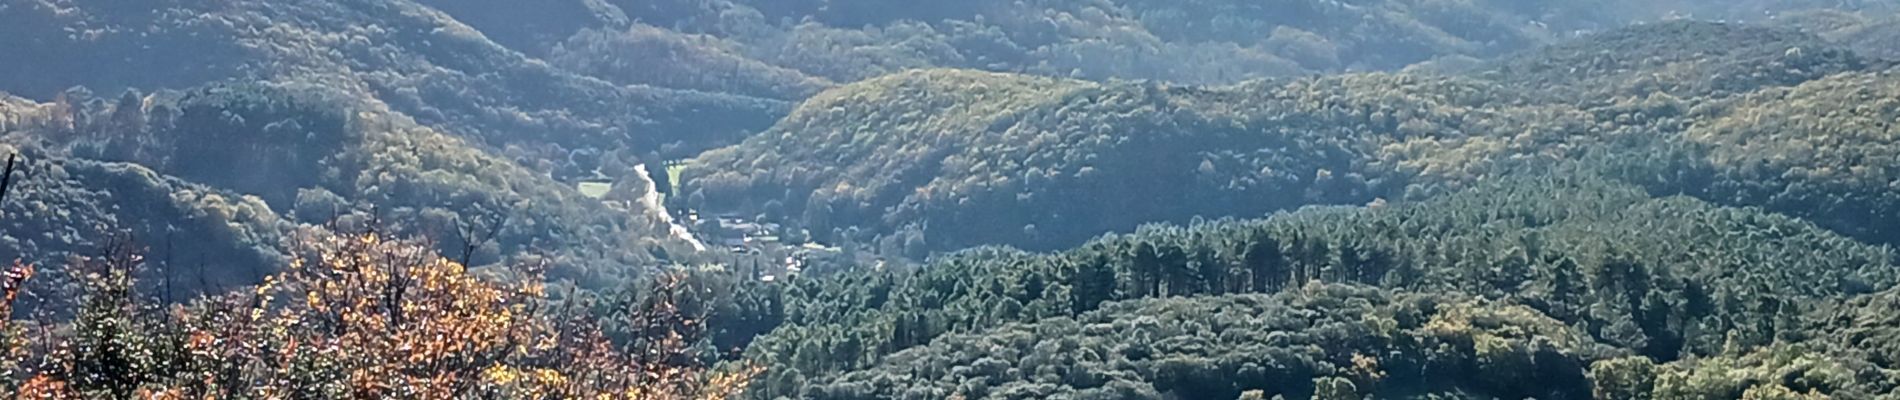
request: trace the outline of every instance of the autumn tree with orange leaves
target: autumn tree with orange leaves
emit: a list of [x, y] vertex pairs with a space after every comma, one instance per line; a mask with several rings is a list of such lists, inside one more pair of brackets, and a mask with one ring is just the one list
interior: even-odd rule
[[[143, 262], [130, 248], [75, 262], [71, 269], [80, 285], [76, 315], [67, 323], [32, 322], [55, 327], [8, 342], [19, 362], [8, 366], [19, 383], [8, 388], [23, 398], [267, 398], [549, 399], [554, 398], [639, 399], [722, 399], [734, 397], [758, 370], [747, 368], [716, 370], [697, 361], [689, 348], [705, 334], [700, 318], [672, 305], [671, 293], [616, 316], [648, 337], [624, 347], [607, 338], [594, 315], [549, 301], [538, 264], [513, 267], [507, 279], [486, 279], [431, 251], [429, 244], [411, 240], [391, 240], [374, 233], [340, 235], [314, 228], [299, 233], [300, 259], [256, 287], [176, 305], [155, 304], [138, 296], [133, 276]], [[679, 290], [678, 278], [656, 278], [653, 289], [667, 294]], [[31, 267], [19, 266], [6, 282], [13, 288], [31, 274]], [[24, 330], [9, 326], [7, 339]]]

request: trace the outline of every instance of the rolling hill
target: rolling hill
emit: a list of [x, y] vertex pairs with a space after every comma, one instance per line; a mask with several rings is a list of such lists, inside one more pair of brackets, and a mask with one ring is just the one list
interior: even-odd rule
[[[909, 369], [908, 357], [954, 357], [943, 368], [973, 368], [988, 349], [959, 347], [959, 341], [1007, 338], [1012, 327], [993, 337], [946, 339], [946, 335], [979, 334], [1005, 324], [1086, 315], [1085, 319], [1140, 318], [1089, 312], [1100, 309], [1130, 312], [1113, 301], [1298, 291], [1315, 282], [1358, 284], [1419, 293], [1460, 293], [1534, 311], [1622, 354], [1664, 364], [1682, 360], [1685, 368], [1701, 357], [1745, 354], [1803, 340], [1842, 338], [1801, 321], [1826, 314], [1836, 304], [1900, 283], [1891, 248], [1866, 245], [1801, 220], [1745, 208], [1728, 208], [1685, 197], [1653, 198], [1635, 186], [1563, 175], [1506, 178], [1420, 202], [1377, 207], [1318, 207], [1256, 220], [1223, 220], [1188, 226], [1150, 226], [1131, 234], [1110, 235], [1058, 253], [1031, 253], [1005, 248], [985, 248], [946, 255], [913, 272], [865, 269], [798, 282], [786, 296], [784, 325], [754, 342], [746, 354], [772, 371], [758, 387], [766, 397], [804, 393], [902, 393], [866, 391], [900, 382], [929, 388], [944, 372], [899, 379], [878, 377]], [[1042, 380], [1038, 371], [991, 376], [993, 385]], [[1825, 357], [1825, 346], [1778, 350], [1785, 356]], [[1154, 374], [1114, 378], [1160, 384]], [[1094, 331], [1065, 331], [1061, 335], [1095, 336]], [[927, 345], [918, 355], [891, 355]], [[1336, 364], [1350, 353], [1329, 353]]]
[[0, 51], [29, 62], [0, 65], [0, 91], [45, 101], [71, 86], [85, 86], [102, 93], [116, 93], [125, 89], [182, 89], [229, 79], [311, 83], [344, 90], [351, 95], [378, 100], [428, 126], [496, 148], [512, 147], [539, 159], [563, 158], [572, 149], [634, 147], [656, 152], [662, 145], [678, 143], [688, 150], [727, 143], [770, 124], [786, 107], [779, 101], [717, 93], [614, 84], [562, 70], [489, 41], [485, 35], [439, 11], [408, 1], [354, 0], [283, 3], [169, 0], [149, 2], [25, 2], [0, 9]]

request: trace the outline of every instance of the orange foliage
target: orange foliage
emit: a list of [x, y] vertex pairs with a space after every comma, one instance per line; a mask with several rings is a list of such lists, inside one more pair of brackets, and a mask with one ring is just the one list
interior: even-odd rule
[[[715, 372], [694, 362], [675, 363], [691, 344], [683, 342], [700, 323], [667, 304], [632, 313], [635, 325], [654, 327], [641, 333], [655, 335], [637, 350], [622, 351], [603, 335], [591, 316], [554, 311], [545, 297], [540, 266], [517, 267], [505, 282], [478, 278], [462, 265], [434, 254], [422, 243], [384, 239], [374, 234], [343, 236], [313, 231], [304, 233], [301, 247], [307, 256], [253, 289], [205, 299], [148, 316], [131, 311], [126, 317], [158, 320], [121, 325], [138, 327], [131, 338], [111, 336], [113, 343], [145, 343], [122, 368], [90, 368], [85, 371], [126, 371], [127, 376], [92, 381], [133, 383], [138, 397], [157, 399], [252, 398], [374, 398], [459, 399], [469, 398], [724, 399], [736, 396], [758, 369]], [[132, 393], [123, 388], [78, 388], [72, 360], [48, 363], [67, 367], [33, 375], [16, 394], [38, 398], [111, 397], [100, 393]], [[111, 288], [88, 287], [89, 291], [111, 293]]]

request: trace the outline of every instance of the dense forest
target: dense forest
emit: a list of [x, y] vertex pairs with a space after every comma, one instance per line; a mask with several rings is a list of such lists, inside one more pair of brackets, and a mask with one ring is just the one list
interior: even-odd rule
[[1900, 141], [1900, 2], [1880, 0], [1284, 0], [1065, 0], [916, 2], [895, 0], [0, 0], [0, 265], [0, 394], [18, 398], [789, 399], [1900, 399]]

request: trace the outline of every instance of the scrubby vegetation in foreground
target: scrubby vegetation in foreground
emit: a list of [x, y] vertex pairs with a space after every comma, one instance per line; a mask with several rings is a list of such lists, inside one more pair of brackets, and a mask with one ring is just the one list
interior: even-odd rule
[[[706, 332], [704, 321], [669, 301], [631, 302], [613, 323], [643, 334], [634, 341], [617, 342], [609, 338], [600, 321], [571, 305], [549, 303], [537, 266], [527, 265], [505, 279], [480, 278], [418, 242], [386, 240], [374, 233], [339, 235], [314, 230], [301, 232], [300, 259], [254, 288], [177, 303], [158, 302], [134, 277], [145, 264], [132, 247], [95, 257], [78, 259], [62, 269], [81, 283], [71, 295], [75, 312], [69, 320], [50, 317], [11, 321], [5, 328], [5, 388], [23, 398], [553, 398], [722, 399], [738, 394], [754, 369], [743, 367], [715, 371], [697, 362], [691, 348]], [[34, 266], [17, 263], [8, 273], [6, 298], [9, 306], [24, 285], [33, 285]], [[646, 290], [677, 297], [678, 278], [663, 278]]]

